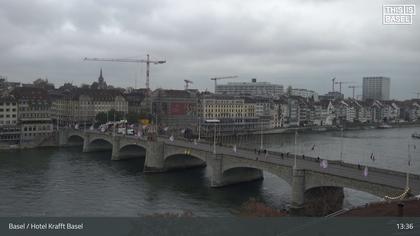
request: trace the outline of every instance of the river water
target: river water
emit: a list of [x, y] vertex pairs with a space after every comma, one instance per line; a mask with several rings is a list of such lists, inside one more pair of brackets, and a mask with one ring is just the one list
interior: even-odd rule
[[[251, 198], [255, 198], [273, 207], [281, 209], [289, 203], [291, 196], [290, 186], [281, 179], [269, 173], [264, 173], [265, 180], [215, 189], [209, 187], [208, 169], [204, 168], [176, 171], [159, 174], [142, 174], [144, 158], [133, 159], [124, 161], [110, 161], [111, 152], [82, 153], [80, 148], [50, 148], [29, 150], [0, 152], [0, 216], [143, 216], [159, 213], [191, 211], [194, 216], [225, 216], [236, 215], [242, 204]], [[343, 146], [343, 161], [392, 169], [420, 174], [420, 140], [411, 139], [410, 134], [416, 131], [420, 133], [420, 128], [403, 128], [398, 129], [359, 131], [346, 131], [342, 140], [340, 132], [332, 132], [298, 135], [298, 144], [296, 149], [299, 153], [331, 159], [340, 159], [341, 139]], [[294, 134], [265, 135], [263, 142], [265, 148], [272, 150], [295, 151]], [[358, 205], [378, 200], [376, 196], [345, 188], [345, 207]], [[260, 137], [241, 138], [240, 143], [248, 147], [260, 145]], [[407, 165], [408, 143], [419, 147], [411, 153], [411, 167]], [[372, 152], [375, 156], [375, 163], [369, 159]]]

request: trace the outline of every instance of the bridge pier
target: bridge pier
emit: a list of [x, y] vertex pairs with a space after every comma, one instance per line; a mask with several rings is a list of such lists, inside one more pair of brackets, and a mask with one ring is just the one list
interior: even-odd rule
[[82, 151], [84, 152], [88, 152], [92, 151], [89, 145], [89, 135], [85, 135], [85, 137], [83, 143], [83, 147]]
[[337, 187], [325, 186], [306, 189], [305, 180], [305, 170], [293, 169], [292, 184], [292, 205], [290, 209], [292, 215], [297, 216], [324, 216], [342, 209], [344, 197], [343, 187]]
[[333, 213], [342, 209], [344, 197], [344, 192], [342, 187], [322, 186], [324, 187], [318, 187], [310, 189], [305, 191], [305, 216], [324, 216]]
[[119, 153], [120, 147], [120, 140], [115, 137], [113, 138], [112, 147], [112, 151], [111, 160], [120, 160], [120, 151]]
[[234, 168], [224, 171], [223, 170], [223, 155], [217, 155], [207, 159], [210, 167], [211, 173], [211, 187], [221, 187], [229, 185], [247, 182], [259, 180], [263, 180], [263, 171], [259, 169], [243, 167], [239, 168]]
[[68, 145], [68, 132], [66, 131], [62, 131], [58, 132], [58, 146], [60, 147], [64, 147]]
[[304, 208], [304, 204], [305, 200], [304, 196], [305, 192], [305, 171], [300, 169], [297, 169], [293, 168], [292, 173], [292, 202], [290, 210], [292, 215], [305, 215]]
[[166, 170], [164, 166], [164, 143], [162, 142], [154, 142], [150, 141], [148, 144], [148, 149], [147, 147], [146, 154], [144, 168], [143, 172], [146, 173], [151, 173], [162, 172], [166, 171]]

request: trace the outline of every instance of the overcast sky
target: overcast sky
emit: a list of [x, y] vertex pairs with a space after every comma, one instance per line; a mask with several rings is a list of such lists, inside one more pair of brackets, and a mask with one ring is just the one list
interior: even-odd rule
[[[213, 90], [213, 83], [207, 78], [216, 76], [239, 75], [239, 79], [220, 81], [248, 81], [252, 78], [293, 87], [311, 89], [323, 94], [331, 89], [331, 78], [335, 76], [339, 80], [361, 85], [363, 75], [381, 75], [391, 77], [391, 98], [415, 98], [414, 92], [420, 92], [420, 15], [414, 16], [413, 25], [382, 25], [382, 4], [397, 3], [416, 3], [412, 1], [357, 0], [349, 1], [319, 0], [282, 1], [278, 0], [211, 0], [207, 1], [189, 0], [0, 0], [0, 75], [7, 76], [10, 81], [30, 82], [39, 77], [47, 78], [58, 86], [70, 81], [75, 84], [90, 83], [97, 79], [101, 66], [108, 84], [124, 87], [133, 86], [137, 77], [139, 87], [145, 87], [145, 65], [133, 63], [85, 62], [83, 57], [144, 58], [148, 52], [153, 59], [167, 59], [167, 64], [151, 66], [151, 88], [172, 88], [183, 89], [185, 78], [194, 81], [193, 88]], [[351, 96], [347, 83], [343, 88], [346, 95]], [[360, 88], [356, 94], [362, 94]]]

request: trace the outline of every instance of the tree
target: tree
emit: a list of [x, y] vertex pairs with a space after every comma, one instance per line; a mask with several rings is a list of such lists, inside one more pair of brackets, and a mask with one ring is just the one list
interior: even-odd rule
[[140, 113], [135, 112], [131, 111], [132, 112], [128, 112], [127, 117], [127, 119], [128, 123], [133, 124], [138, 123], [138, 119], [139, 120], [141, 116], [140, 117]]
[[80, 88], [84, 89], [88, 89], [91, 87], [87, 84], [81, 84]]
[[99, 83], [97, 82], [93, 82], [91, 86], [89, 87], [92, 89], [93, 89], [97, 90], [99, 87]]
[[105, 112], [101, 112], [97, 114], [95, 118], [97, 123], [102, 124], [106, 123], [107, 121], [107, 113]]
[[107, 112], [101, 112], [97, 114], [95, 118], [97, 122], [97, 124], [104, 124], [108, 121], [117, 121], [122, 120], [126, 117], [124, 117], [124, 112], [120, 111], [117, 111], [113, 109]]

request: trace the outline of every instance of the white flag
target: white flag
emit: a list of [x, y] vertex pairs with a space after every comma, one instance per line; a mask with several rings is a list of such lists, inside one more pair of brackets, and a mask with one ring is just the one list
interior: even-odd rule
[[169, 127], [165, 127], [164, 130], [165, 132], [168, 131]]
[[89, 130], [90, 128], [90, 130], [94, 130], [94, 126], [92, 126], [94, 125], [90, 126]]
[[324, 169], [328, 167], [328, 161], [324, 159], [324, 161], [323, 159], [320, 163], [321, 168], [325, 168]]
[[173, 135], [172, 136], [171, 135], [169, 139], [172, 143], [174, 140], [174, 139]]
[[366, 177], [368, 176], [368, 168], [366, 165], [364, 169], [363, 175]]

